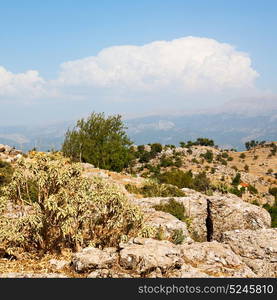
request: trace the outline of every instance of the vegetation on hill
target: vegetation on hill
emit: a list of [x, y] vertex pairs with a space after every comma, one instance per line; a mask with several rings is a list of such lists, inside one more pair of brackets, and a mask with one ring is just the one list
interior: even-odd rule
[[100, 168], [116, 171], [122, 171], [122, 169], [128, 167], [132, 159], [132, 156], [129, 148], [132, 143], [125, 132], [125, 128], [120, 115], [111, 116], [105, 117], [104, 113], [92, 113], [86, 120], [84, 119], [79, 120], [73, 129], [67, 131], [62, 148], [62, 152], [67, 156], [77, 161], [90, 163]]
[[[11, 181], [6, 187], [2, 188], [3, 194], [0, 198], [0, 247], [8, 253], [17, 253], [21, 251], [40, 251], [44, 253], [50, 251], [59, 251], [64, 247], [76, 249], [90, 245], [99, 247], [116, 246], [121, 241], [130, 237], [147, 233], [147, 228], [143, 228], [143, 216], [139, 209], [130, 205], [128, 201], [113, 184], [99, 178], [85, 178], [81, 176], [82, 166], [77, 163], [72, 163], [58, 153], [34, 153], [31, 159], [22, 159], [17, 162]], [[18, 213], [17, 217], [10, 217], [5, 214], [9, 203], [17, 207]]]

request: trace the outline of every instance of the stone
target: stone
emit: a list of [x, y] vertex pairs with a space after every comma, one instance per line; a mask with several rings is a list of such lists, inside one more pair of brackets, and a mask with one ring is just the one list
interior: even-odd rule
[[239, 230], [224, 232], [221, 238], [221, 242], [229, 245], [233, 252], [240, 256], [242, 259], [258, 277], [277, 277], [277, 228], [270, 228], [272, 229], [248, 230]]
[[181, 253], [183, 259], [186, 264], [192, 266], [200, 272], [215, 277], [256, 277], [255, 273], [246, 265], [238, 255], [234, 253], [228, 245], [221, 244], [215, 241], [211, 242], [196, 243], [188, 245], [180, 245]]
[[120, 252], [120, 264], [123, 268], [133, 270], [140, 274], [146, 273], [150, 273], [158, 267], [162, 272], [179, 267], [184, 263], [180, 256], [181, 253], [179, 248], [174, 244], [167, 241], [162, 241], [151, 239], [140, 238], [136, 238], [126, 244], [121, 244], [122, 249]]
[[62, 260], [53, 259], [49, 260], [49, 263], [52, 268], [56, 270], [60, 270], [64, 268], [65, 267], [70, 265], [70, 262], [65, 260]]
[[233, 196], [224, 196], [220, 197], [216, 196], [208, 197], [208, 212], [210, 215], [212, 226], [211, 239], [216, 240], [220, 240], [223, 232], [228, 231], [232, 231], [237, 229], [242, 230], [248, 229], [255, 230], [266, 228], [270, 228], [271, 224], [271, 218], [269, 213], [264, 209], [258, 206], [242, 201], [239, 197]]
[[181, 230], [183, 234], [184, 238], [183, 244], [194, 241], [190, 238], [186, 223], [182, 221], [181, 221], [172, 215], [171, 214], [153, 209], [153, 210], [146, 215], [145, 220], [145, 225], [148, 225], [162, 230], [163, 238], [166, 239], [172, 237], [172, 236], [176, 230]]
[[115, 248], [107, 248], [103, 250], [98, 249], [93, 247], [88, 247], [83, 249], [79, 252], [73, 254], [72, 261], [73, 268], [78, 272], [85, 272], [90, 270], [110, 268], [117, 260], [118, 256]]

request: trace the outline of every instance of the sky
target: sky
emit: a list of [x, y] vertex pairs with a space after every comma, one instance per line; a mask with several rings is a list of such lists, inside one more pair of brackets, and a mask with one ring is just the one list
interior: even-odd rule
[[85, 0], [64, 0], [54, 1], [14, 0], [6, 1], [0, 0], [0, 125], [35, 124], [67, 120], [82, 117], [93, 111], [103, 111], [108, 114], [119, 113], [128, 117], [156, 113], [196, 110], [220, 106], [227, 102], [245, 97], [259, 99], [274, 97], [277, 93], [277, 61], [275, 56], [277, 52], [276, 30], [277, 26], [277, 0], [258, 1], [252, 0], [237, 1], [209, 0], [142, 0], [138, 1], [116, 0], [89, 1]]

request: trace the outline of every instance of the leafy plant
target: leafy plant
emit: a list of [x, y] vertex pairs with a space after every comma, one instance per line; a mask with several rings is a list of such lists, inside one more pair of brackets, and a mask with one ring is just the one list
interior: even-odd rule
[[[76, 249], [90, 245], [101, 246], [115, 246], [123, 239], [141, 234], [141, 230], [145, 230], [143, 226], [143, 216], [139, 209], [131, 205], [121, 192], [114, 186], [101, 178], [82, 178], [82, 166], [77, 163], [71, 163], [59, 154], [45, 153], [35, 153], [32, 158], [18, 160], [10, 183], [4, 190], [4, 194], [0, 198], [0, 247], [11, 253], [22, 249], [26, 251], [40, 251], [44, 252], [60, 250], [65, 247]], [[9, 202], [18, 205], [22, 215], [17, 218], [10, 218], [5, 215], [5, 209]]]
[[156, 205], [154, 207], [156, 210], [165, 212], [169, 213], [174, 216], [178, 219], [182, 221], [184, 221], [186, 220], [185, 213], [185, 209], [183, 204], [179, 202], [172, 198], [167, 202], [162, 204]]

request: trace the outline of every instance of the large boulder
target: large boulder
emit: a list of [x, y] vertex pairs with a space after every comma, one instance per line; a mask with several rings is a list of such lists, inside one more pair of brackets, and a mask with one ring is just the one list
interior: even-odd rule
[[162, 241], [151, 239], [140, 238], [136, 238], [125, 244], [121, 244], [120, 246], [122, 249], [120, 252], [120, 264], [124, 269], [133, 270], [142, 275], [149, 273], [157, 269], [161, 270], [162, 273], [174, 268], [181, 267], [183, 261], [180, 256], [181, 253], [179, 247], [168, 241]]
[[256, 230], [266, 228], [270, 228], [271, 224], [271, 218], [269, 213], [264, 209], [258, 206], [242, 201], [239, 197], [233, 196], [213, 196], [207, 198], [207, 217], [211, 224], [210, 232], [210, 236], [211, 240], [220, 240], [223, 232], [228, 231], [237, 230], [235, 229], [243, 230], [247, 229]]
[[[198, 270], [198, 272], [204, 273], [210, 276], [217, 277], [256, 277], [256, 276], [247, 265], [243, 262], [241, 258], [232, 251], [228, 245], [221, 244], [215, 241], [211, 242], [196, 243], [188, 245], [183, 245], [179, 246], [181, 250], [181, 255], [186, 264], [191, 266]], [[187, 273], [179, 273], [184, 275]]]
[[115, 248], [107, 248], [103, 250], [98, 249], [93, 247], [83, 248], [80, 252], [75, 253], [72, 258], [72, 265], [76, 272], [85, 272], [90, 270], [99, 269], [106, 269], [111, 267], [117, 260], [118, 256]]
[[228, 244], [231, 248], [233, 252], [240, 256], [245, 263], [249, 266], [258, 277], [277, 277], [277, 228], [270, 228], [272, 229], [249, 230], [238, 230], [226, 232], [222, 233], [221, 242]]

